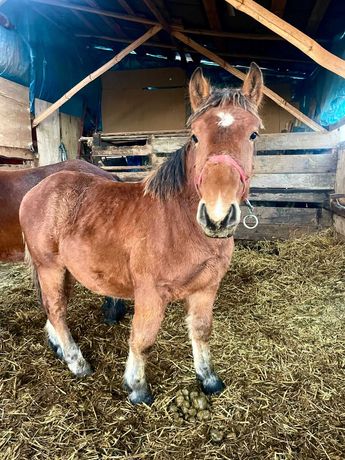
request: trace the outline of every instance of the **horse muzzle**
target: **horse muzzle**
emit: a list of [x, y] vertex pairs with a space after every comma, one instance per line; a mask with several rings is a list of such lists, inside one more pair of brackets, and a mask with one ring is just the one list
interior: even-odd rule
[[238, 225], [240, 221], [241, 213], [238, 203], [233, 203], [229, 208], [225, 216], [218, 220], [216, 220], [210, 216], [207, 209], [207, 205], [201, 200], [198, 207], [197, 216], [197, 221], [203, 230], [206, 235], [213, 238], [228, 238], [233, 236]]

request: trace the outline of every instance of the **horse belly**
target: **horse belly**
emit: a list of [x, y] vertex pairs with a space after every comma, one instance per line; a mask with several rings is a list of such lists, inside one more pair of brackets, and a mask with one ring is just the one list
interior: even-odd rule
[[106, 256], [94, 254], [92, 250], [84, 251], [79, 248], [77, 250], [73, 249], [72, 245], [68, 245], [67, 251], [62, 250], [61, 254], [66, 267], [76, 280], [88, 289], [98, 294], [107, 296], [123, 298], [133, 298], [133, 287], [128, 266], [123, 257], [119, 253]]

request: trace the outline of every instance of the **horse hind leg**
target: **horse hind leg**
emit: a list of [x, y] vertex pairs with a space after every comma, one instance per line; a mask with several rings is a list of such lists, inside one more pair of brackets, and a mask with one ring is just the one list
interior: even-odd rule
[[43, 268], [41, 265], [38, 272], [38, 277], [42, 295], [42, 301], [48, 317], [45, 329], [47, 333], [49, 345], [60, 359], [64, 360], [73, 374], [79, 377], [83, 377], [92, 373], [91, 366], [84, 358], [79, 347], [75, 342], [70, 332], [66, 322], [66, 316], [67, 304], [72, 282], [72, 278], [66, 269], [58, 267]]

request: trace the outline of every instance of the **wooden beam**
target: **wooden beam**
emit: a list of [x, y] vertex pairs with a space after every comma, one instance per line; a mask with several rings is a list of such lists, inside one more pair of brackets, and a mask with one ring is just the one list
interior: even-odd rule
[[[139, 23], [151, 26], [159, 24], [159, 22], [145, 18], [133, 15], [128, 15], [106, 10], [79, 5], [63, 2], [56, 0], [30, 0], [33, 2], [59, 7], [81, 11], [102, 16], [111, 17], [126, 21]], [[184, 33], [208, 36], [231, 38], [242, 40], [279, 41], [284, 39], [276, 35], [250, 34], [221, 31], [217, 31], [205, 29], [197, 29], [183, 28], [182, 26], [174, 25], [171, 28], [176, 31], [184, 32]]]
[[117, 0], [118, 4], [130, 15], [135, 15], [134, 11], [127, 1], [125, 0]]
[[316, 0], [307, 24], [306, 29], [306, 33], [313, 36], [318, 30], [318, 29], [323, 18], [328, 8], [331, 1], [332, 0]]
[[84, 16], [80, 11], [73, 11], [73, 13], [79, 21], [83, 23], [86, 27], [94, 32], [97, 32], [97, 30], [95, 26], [86, 18]]
[[[117, 38], [106, 36], [99, 35], [81, 34], [75, 34], [75, 37], [82, 38], [91, 38], [101, 40], [109, 41], [117, 43], [132, 43], [132, 39], [122, 38]], [[168, 49], [176, 49], [176, 46], [162, 43], [158, 42], [148, 41], [141, 45], [143, 46], [150, 47], [154, 47]]]
[[[238, 53], [220, 52], [219, 56], [233, 57], [241, 59], [276, 61], [282, 62], [293, 63], [298, 63], [306, 65], [314, 65], [313, 61], [305, 59], [306, 60], [299, 59], [279, 57], [272, 56], [256, 55], [252, 54]], [[82, 38], [91, 38], [99, 40], [109, 41], [117, 43], [131, 43], [132, 40], [124, 38], [117, 38], [109, 36], [104, 35], [90, 34], [75, 34], [75, 37]], [[176, 49], [176, 46], [159, 42], [147, 41], [142, 46], [162, 48], [165, 49]]]
[[323, 48], [315, 41], [305, 34], [282, 19], [278, 17], [257, 3], [253, 0], [224, 0], [239, 10], [247, 14], [288, 41], [303, 52], [320, 65], [334, 73], [345, 78], [345, 61]]
[[152, 26], [153, 25], [158, 25], [157, 21], [155, 21], [148, 19], [136, 16], [127, 15], [107, 10], [99, 9], [94, 8], [55, 0], [31, 0], [32, 2], [44, 4], [68, 9], [82, 11], [95, 14], [102, 16], [112, 17], [117, 19], [129, 21], [143, 24]]
[[[119, 24], [105, 16], [101, 16], [103, 21], [110, 29], [111, 30], [116, 32], [120, 37], [125, 38], [127, 37], [122, 28]], [[94, 0], [86, 0], [86, 1], [91, 7], [95, 8], [99, 8], [99, 7], [98, 3]]]
[[276, 15], [281, 18], [284, 16], [285, 9], [287, 1], [288, 0], [272, 0], [271, 3], [271, 9], [272, 13]]
[[[203, 4], [208, 20], [208, 22], [212, 30], [219, 31], [223, 30], [222, 29], [222, 25], [219, 16], [216, 3], [216, 0], [203, 0]], [[219, 49], [223, 51], [226, 51], [226, 47], [224, 42], [225, 41], [220, 38], [216, 37], [218, 38], [213, 39], [217, 49]]]
[[146, 6], [153, 15], [166, 31], [170, 32], [170, 26], [155, 4], [153, 0], [143, 0]]
[[[194, 41], [185, 35], [179, 32], [172, 32], [173, 35], [184, 43], [197, 51], [219, 65], [233, 75], [242, 80], [244, 80], [246, 76], [245, 74], [229, 64], [217, 55]], [[326, 131], [324, 128], [308, 117], [301, 112], [277, 94], [270, 89], [264, 86], [264, 94], [290, 113], [303, 123], [315, 131]]]
[[89, 75], [76, 85], [70, 90], [65, 94], [57, 101], [41, 114], [33, 120], [33, 127], [37, 126], [40, 123], [48, 117], [63, 105], [67, 101], [78, 92], [92, 81], [94, 80], [111, 68], [119, 62], [131, 52], [154, 35], [158, 33], [162, 28], [159, 24], [150, 29], [143, 35], [136, 40], [130, 45], [128, 46], [105, 64], [97, 70]]

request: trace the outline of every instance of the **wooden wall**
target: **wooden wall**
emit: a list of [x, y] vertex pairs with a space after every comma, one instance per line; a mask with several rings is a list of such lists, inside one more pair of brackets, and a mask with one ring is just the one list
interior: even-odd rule
[[0, 156], [8, 158], [17, 158], [27, 160], [33, 160], [34, 157], [30, 149], [32, 143], [30, 115], [29, 108], [29, 89], [21, 85], [12, 82], [0, 77]]
[[[179, 68], [165, 68], [163, 69], [151, 69], [107, 72], [102, 78], [103, 89], [102, 98], [102, 108], [103, 132], [109, 133], [122, 132], [151, 131], [177, 130], [183, 129], [190, 110], [189, 105], [187, 87], [187, 78], [185, 72]], [[269, 99], [264, 97], [261, 113], [265, 127], [264, 133], [277, 133], [288, 129], [295, 120], [293, 116]], [[291, 93], [289, 85], [277, 85], [273, 89], [291, 103]], [[148, 86], [160, 88], [154, 91], [145, 90]]]
[[[104, 132], [113, 132], [159, 130], [171, 130], [184, 128], [186, 120], [186, 95], [185, 91], [186, 79], [185, 72], [179, 68], [166, 68], [162, 69], [153, 69], [107, 72], [102, 78], [103, 91], [102, 96], [102, 115]], [[154, 90], [146, 90], [147, 87], [158, 88]]]
[[[80, 118], [69, 115], [56, 111], [49, 117], [40, 124], [37, 128], [37, 146], [38, 150], [39, 166], [57, 163], [62, 160], [59, 148], [62, 142], [67, 152], [67, 159], [76, 159], [79, 155], [79, 139], [81, 135], [81, 131], [82, 127]], [[41, 113], [52, 104], [50, 103], [36, 98], [35, 103], [35, 110], [37, 115]]]

